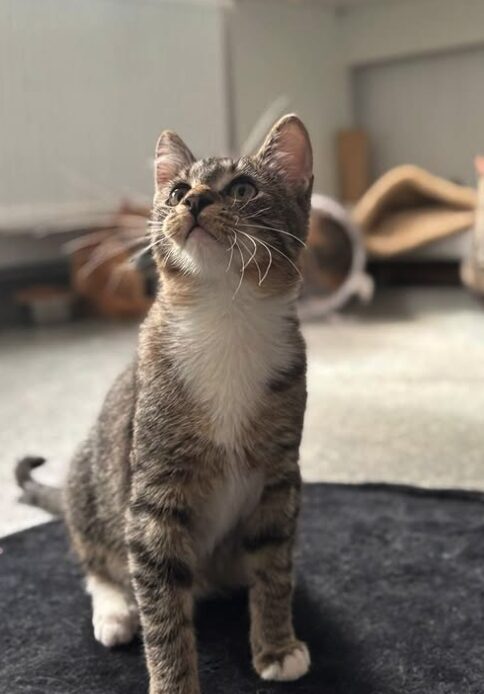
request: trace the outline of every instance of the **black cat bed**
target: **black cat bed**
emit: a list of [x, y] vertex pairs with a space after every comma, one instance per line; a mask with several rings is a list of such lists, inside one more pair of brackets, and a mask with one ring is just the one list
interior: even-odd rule
[[[199, 605], [197, 621], [202, 691], [211, 694], [445, 694], [482, 694], [484, 690], [484, 495], [461, 492], [426, 492], [417, 489], [386, 486], [315, 485], [305, 487], [297, 569], [298, 583], [294, 608], [298, 633], [310, 646], [313, 662], [311, 673], [297, 683], [263, 683], [251, 670], [247, 636], [248, 626], [245, 597]], [[69, 555], [62, 524], [50, 523], [0, 540], [0, 694], [143, 694], [148, 689], [140, 642], [109, 652], [93, 640], [88, 596], [82, 590], [79, 572]]]

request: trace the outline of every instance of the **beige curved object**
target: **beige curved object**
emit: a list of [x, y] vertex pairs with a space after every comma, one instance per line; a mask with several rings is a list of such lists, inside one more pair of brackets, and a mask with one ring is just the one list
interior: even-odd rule
[[477, 206], [471, 247], [469, 255], [463, 262], [461, 266], [461, 279], [470, 291], [479, 296], [484, 298], [484, 156], [477, 156], [475, 159], [475, 167], [478, 180], [477, 199]]
[[473, 225], [477, 201], [476, 193], [474, 189], [455, 184], [412, 165], [403, 165], [389, 171], [373, 184], [356, 205], [352, 213], [353, 219], [363, 232], [367, 251], [373, 256], [388, 257], [409, 251], [426, 244], [462, 231]]
[[352, 221], [344, 208], [334, 199], [318, 194], [313, 194], [311, 200], [311, 216], [308, 239], [308, 247], [303, 258], [303, 272], [304, 280], [303, 291], [298, 311], [301, 319], [310, 321], [322, 318], [337, 312], [354, 296], [364, 303], [369, 303], [373, 297], [374, 287], [372, 278], [365, 272], [366, 262], [366, 254], [360, 231]]

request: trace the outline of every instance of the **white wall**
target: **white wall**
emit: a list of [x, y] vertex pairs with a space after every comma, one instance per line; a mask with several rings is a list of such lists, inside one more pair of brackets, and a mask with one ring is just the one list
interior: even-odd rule
[[445, 176], [472, 183], [474, 178], [472, 167], [473, 155], [484, 147], [483, 123], [484, 115], [484, 0], [404, 0], [390, 4], [383, 1], [355, 6], [338, 14], [341, 55], [345, 68], [345, 79], [349, 94], [347, 120], [368, 129], [371, 135], [375, 175], [399, 163], [414, 162]]
[[405, 163], [416, 164], [446, 178], [470, 185], [475, 183], [473, 160], [477, 152], [484, 150], [484, 46], [395, 60], [370, 65], [357, 69], [354, 80], [355, 94], [355, 111], [358, 125], [366, 129], [370, 136], [372, 157], [372, 172], [375, 178], [393, 167]]
[[238, 146], [242, 144], [259, 116], [279, 95], [287, 95], [290, 100], [290, 110], [297, 112], [304, 120], [310, 132], [313, 143], [315, 159], [315, 189], [326, 192], [336, 192], [335, 167], [335, 131], [345, 125], [348, 114], [347, 97], [344, 69], [339, 56], [339, 31], [335, 13], [315, 4], [292, 3], [282, 0], [268, 0], [253, 2], [248, 0], [239, 4], [229, 13], [234, 93], [235, 135]]
[[[355, 66], [433, 51], [454, 49], [484, 42], [484, 0], [408, 0], [363, 4], [338, 13], [316, 2], [296, 3], [285, 0], [243, 0], [230, 9], [187, 2], [152, 0], [3, 0], [0, 4], [0, 204], [60, 202], [120, 194], [123, 190], [151, 194], [150, 160], [155, 139], [163, 127], [175, 127], [198, 154], [226, 152], [231, 144], [240, 145], [263, 110], [282, 93], [290, 98], [290, 108], [300, 113], [310, 129], [315, 151], [316, 190], [336, 193], [335, 132], [353, 122], [350, 72]], [[232, 64], [226, 64], [228, 40]], [[231, 73], [231, 90], [227, 89], [229, 69]]]
[[391, 3], [385, 1], [359, 4], [338, 12], [315, 2], [296, 3], [285, 0], [243, 0], [230, 14], [230, 32], [234, 80], [233, 109], [235, 121], [235, 143], [240, 145], [263, 110], [282, 93], [289, 96], [292, 109], [299, 112], [309, 127], [315, 150], [315, 189], [330, 193], [337, 193], [336, 177], [335, 138], [336, 130], [354, 124], [352, 71], [355, 67], [404, 57], [475, 46], [484, 43], [484, 0], [401, 0]]
[[[231, 144], [240, 145], [263, 110], [282, 93], [290, 98], [290, 108], [300, 113], [312, 134], [315, 153], [316, 189], [334, 193], [334, 135], [348, 112], [343, 69], [338, 54], [338, 26], [334, 12], [313, 4], [294, 5], [286, 0], [238, 3], [226, 12], [215, 2], [210, 6], [187, 2], [152, 0], [5, 0], [0, 5], [0, 205], [32, 205], [117, 197], [121, 192], [151, 194], [150, 158], [157, 135], [164, 126], [177, 129], [197, 154], [227, 152]], [[227, 41], [231, 42], [232, 65], [227, 65]], [[231, 99], [227, 89], [229, 68], [232, 76]]]
[[117, 196], [124, 191], [151, 195], [152, 177], [150, 166], [156, 139], [161, 129], [168, 127], [178, 130], [196, 153], [226, 152], [228, 145], [224, 64], [223, 19], [220, 9], [212, 7], [138, 0], [1, 0], [0, 5], [0, 204], [16, 205], [23, 204], [76, 202], [95, 197]]
[[454, 49], [484, 43], [484, 0], [403, 0], [393, 3], [382, 1], [353, 7], [339, 14], [340, 39], [343, 59], [347, 66], [351, 66], [421, 53]]

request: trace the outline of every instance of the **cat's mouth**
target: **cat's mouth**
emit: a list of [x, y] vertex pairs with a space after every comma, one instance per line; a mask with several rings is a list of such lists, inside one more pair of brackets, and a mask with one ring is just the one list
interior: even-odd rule
[[203, 240], [203, 238], [210, 237], [215, 241], [217, 241], [216, 237], [204, 226], [197, 221], [189, 228], [185, 238], [185, 245], [190, 238]]

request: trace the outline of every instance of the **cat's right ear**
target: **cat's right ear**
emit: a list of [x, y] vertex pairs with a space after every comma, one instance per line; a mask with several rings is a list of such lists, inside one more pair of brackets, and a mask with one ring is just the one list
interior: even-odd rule
[[265, 140], [256, 157], [263, 165], [278, 172], [291, 187], [301, 188], [306, 191], [311, 188], [313, 177], [313, 157], [311, 144], [308, 132], [299, 117], [294, 114], [288, 114], [280, 119], [272, 128]]
[[166, 130], [161, 133], [157, 143], [155, 155], [155, 185], [157, 190], [165, 186], [170, 180], [174, 178], [179, 171], [194, 163], [195, 158], [189, 149], [178, 135], [174, 131]]

